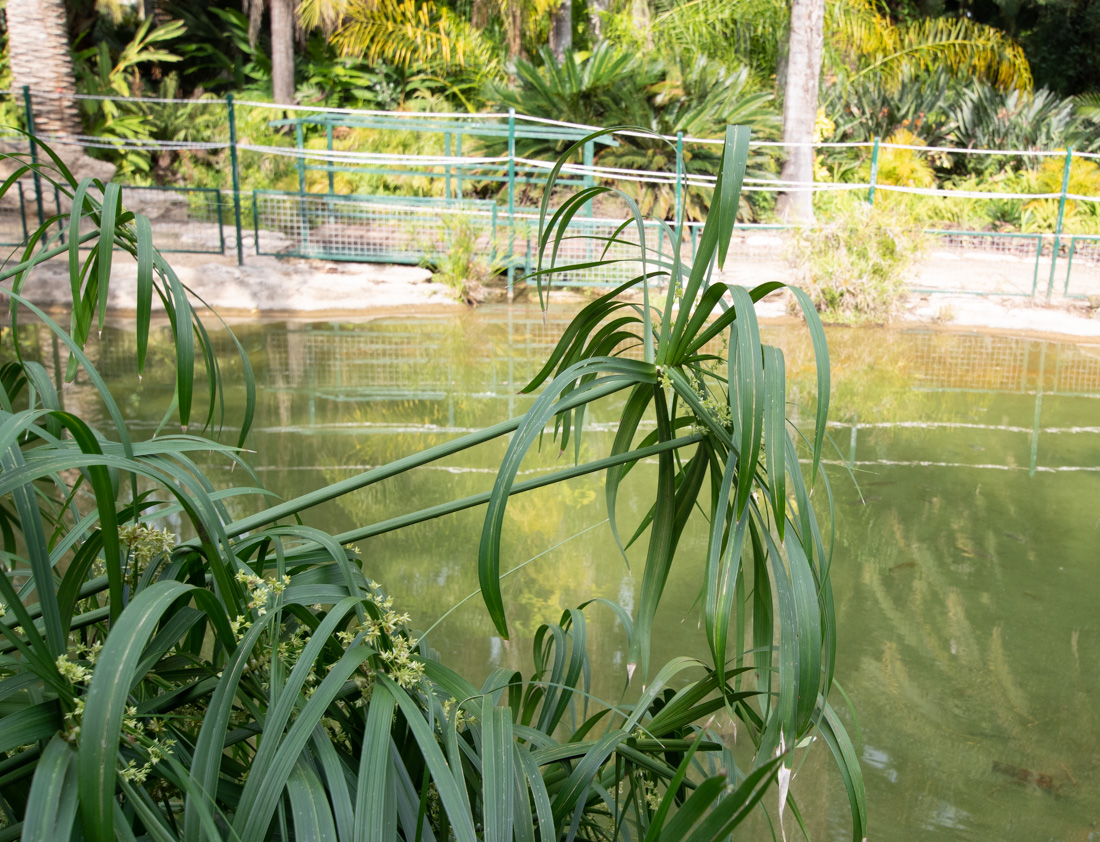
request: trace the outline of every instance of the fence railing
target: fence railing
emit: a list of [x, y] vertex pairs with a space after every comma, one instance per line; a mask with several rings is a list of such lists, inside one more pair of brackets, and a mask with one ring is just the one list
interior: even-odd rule
[[[157, 245], [166, 251], [232, 255], [242, 264], [247, 254], [367, 261], [417, 263], [435, 261], [457, 236], [472, 237], [477, 248], [514, 280], [537, 265], [537, 217], [530, 202], [531, 188], [545, 184], [554, 162], [523, 150], [580, 141], [579, 161], [562, 166], [560, 178], [577, 187], [609, 182], [633, 190], [666, 190], [668, 215], [676, 222], [687, 217], [692, 195], [713, 189], [714, 175], [690, 171], [719, 140], [677, 134], [661, 138], [672, 153], [668, 172], [598, 164], [622, 142], [639, 134], [620, 130], [592, 140], [595, 128], [517, 114], [447, 114], [316, 108], [222, 99], [180, 100], [93, 97], [149, 112], [158, 107], [197, 109], [191, 126], [175, 139], [98, 136], [50, 136], [41, 139], [59, 149], [108, 149], [120, 154], [226, 154], [224, 186], [124, 186], [125, 205], [152, 217]], [[817, 150], [848, 149], [869, 158], [864, 181], [795, 183], [758, 175], [745, 178], [746, 193], [854, 191], [872, 205], [888, 195], [917, 197], [913, 201], [949, 203], [961, 221], [958, 229], [928, 229], [931, 246], [911, 285], [915, 291], [1071, 299], [1100, 294], [1100, 233], [1073, 230], [1077, 207], [1096, 208], [1100, 198], [1070, 191], [1074, 161], [1100, 158], [1071, 150], [983, 150], [888, 144], [877, 139], [868, 143], [814, 144]], [[1060, 189], [1055, 192], [1001, 192], [889, 183], [882, 175], [885, 154], [950, 155], [1056, 159], [1061, 165]], [[785, 225], [739, 224], [724, 276], [750, 286], [768, 279], [793, 279]], [[634, 226], [620, 231], [623, 220], [589, 207], [570, 224], [576, 233], [617, 238], [605, 255], [622, 261], [608, 270], [577, 269], [564, 274], [562, 284], [611, 287], [637, 272], [640, 262]], [[62, 208], [61, 196], [34, 178], [0, 202], [0, 244], [14, 245]], [[1048, 218], [1050, 231], [1027, 233], [967, 227], [967, 210], [976, 204], [1006, 205]], [[11, 100], [23, 109], [24, 125], [33, 131], [36, 109], [46, 108], [57, 95], [23, 91]], [[584, 264], [596, 256], [592, 239], [565, 240], [558, 262]], [[654, 257], [671, 254], [673, 247], [660, 224], [645, 227], [645, 250]], [[3, 138], [5, 149], [39, 159], [37, 145], [20, 134]], [[693, 255], [700, 225], [686, 221], [678, 248], [685, 257]], [[272, 190], [260, 182], [280, 167], [297, 189]], [[751, 149], [783, 148], [783, 143], [750, 143]]]

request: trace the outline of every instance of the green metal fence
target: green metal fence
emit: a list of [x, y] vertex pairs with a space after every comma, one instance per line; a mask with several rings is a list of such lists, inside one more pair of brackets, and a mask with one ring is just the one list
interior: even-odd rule
[[1100, 236], [1092, 235], [1075, 235], [1070, 238], [1064, 282], [1061, 291], [1065, 298], [1084, 298], [1090, 296], [1100, 296]]
[[[437, 259], [455, 235], [453, 229], [461, 221], [474, 238], [478, 250], [487, 253], [496, 254], [498, 207], [495, 202], [483, 200], [450, 200], [433, 198], [349, 196], [258, 190], [251, 194], [257, 254], [337, 260], [373, 261], [414, 264]], [[280, 238], [264, 237], [260, 232], [275, 232]]]
[[1040, 290], [1041, 271], [1050, 264], [1049, 251], [1042, 234], [1002, 233], [943, 230], [929, 230], [929, 245], [921, 270], [911, 289], [918, 293], [948, 292], [966, 294], [1035, 297]]
[[16, 246], [25, 242], [28, 236], [27, 219], [23, 182], [16, 182], [14, 194], [10, 192], [0, 203], [0, 246]]
[[213, 188], [124, 186], [121, 191], [123, 204], [127, 209], [145, 214], [153, 223], [154, 244], [163, 252], [226, 254], [226, 234], [223, 219], [226, 210], [230, 205], [219, 190]]
[[[166, 251], [233, 256], [242, 264], [248, 254], [402, 263], [432, 263], [461, 235], [508, 276], [509, 286], [538, 267], [537, 220], [531, 197], [539, 195], [554, 162], [524, 156], [535, 142], [545, 147], [581, 142], [576, 159], [561, 170], [558, 184], [582, 188], [605, 183], [661, 185], [676, 196], [670, 214], [682, 218], [689, 189], [707, 191], [714, 179], [687, 171], [685, 159], [713, 139], [669, 136], [671, 172], [655, 172], [598, 167], [600, 149], [619, 144], [616, 135], [591, 140], [589, 128], [515, 114], [413, 114], [277, 106], [228, 98], [224, 100], [126, 100], [132, 103], [162, 102], [167, 107], [204, 108], [227, 117], [228, 136], [194, 143], [85, 137], [52, 140], [76, 146], [113, 149], [227, 149], [230, 189], [124, 186], [125, 205], [151, 217], [158, 247]], [[886, 192], [922, 194], [922, 201], [1015, 203], [1016, 208], [1045, 201], [1054, 231], [1044, 234], [964, 230], [929, 230], [929, 251], [911, 286], [916, 291], [1044, 298], [1100, 295], [1100, 237], [1066, 230], [1072, 203], [1100, 202], [1100, 198], [1070, 194], [1070, 167], [1081, 154], [1070, 151], [947, 150], [959, 154], [1045, 155], [1061, 162], [1061, 190], [1048, 194], [1013, 194], [899, 186], [884, 182], [882, 163], [886, 150], [906, 150], [919, 157], [946, 151], [877, 141], [865, 144], [871, 163], [869, 183], [797, 185], [766, 178], [746, 178], [746, 192], [814, 189], [865, 191], [866, 201], [876, 204]], [[570, 223], [573, 237], [564, 240], [556, 261], [569, 267], [555, 282], [567, 285], [612, 287], [641, 271], [642, 245], [635, 226], [599, 216], [590, 205]], [[766, 280], [793, 280], [788, 231], [781, 226], [739, 225], [722, 278], [750, 286]], [[0, 244], [22, 243], [26, 231], [62, 210], [62, 198], [40, 180], [25, 179], [0, 205]], [[684, 224], [682, 241], [673, 245], [660, 224], [645, 225], [645, 260], [657, 262], [677, 249], [686, 259], [693, 255], [701, 225]], [[385, 141], [372, 150], [369, 140], [349, 148], [347, 136], [393, 137], [392, 133], [435, 138], [431, 150], [395, 155]], [[297, 190], [252, 189], [245, 176], [277, 165], [297, 179]], [[393, 186], [375, 192], [345, 187], [370, 183], [380, 178], [431, 196], [394, 195]], [[26, 90], [14, 100], [25, 108], [27, 127], [34, 127], [34, 102]], [[251, 135], [262, 125], [271, 146], [238, 136], [242, 118]], [[584, 266], [601, 256], [618, 262], [596, 270]], [[35, 93], [35, 100], [56, 96]]]

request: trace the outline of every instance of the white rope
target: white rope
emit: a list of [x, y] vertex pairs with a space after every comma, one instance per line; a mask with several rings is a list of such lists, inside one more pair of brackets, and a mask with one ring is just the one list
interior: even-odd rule
[[774, 141], [760, 141], [754, 143], [750, 141], [750, 146], [756, 145], [762, 147], [797, 148], [869, 148], [873, 146], [873, 142], [796, 142]]
[[287, 157], [345, 163], [383, 163], [396, 166], [447, 166], [504, 163], [508, 161], [507, 156], [493, 157], [469, 157], [447, 156], [409, 155], [386, 153], [357, 152], [352, 150], [342, 151], [303, 149], [295, 147], [280, 147], [246, 144], [238, 144], [238, 150], [250, 151]]
[[[588, 125], [533, 116], [516, 113], [513, 118], [518, 122], [520, 121], [537, 123], [581, 130], [589, 134], [603, 130], [601, 128]], [[508, 117], [513, 115], [506, 114], [501, 116]]]
[[[32, 88], [29, 92], [36, 98], [58, 100], [84, 100], [168, 104], [214, 104], [223, 105], [227, 102], [223, 99], [211, 98], [171, 98], [149, 97], [130, 97], [115, 95], [71, 94], [73, 95], [61, 94], [56, 92], [36, 90]], [[10, 94], [14, 99], [17, 95], [16, 90], [12, 90]]]
[[353, 115], [384, 116], [406, 119], [414, 119], [420, 117], [444, 117], [458, 119], [496, 119], [507, 118], [508, 114], [490, 113], [432, 112], [405, 112], [314, 106], [281, 104], [242, 100], [236, 100], [235, 105], [286, 111], [310, 112]]
[[[681, 140], [685, 142], [714, 145], [723, 145], [726, 141], [716, 138], [702, 138], [686, 135], [681, 138], [676, 135], [665, 135], [628, 129], [616, 129], [608, 133], [617, 136], [664, 140], [670, 142]], [[749, 147], [790, 147], [833, 148], [871, 148], [874, 142], [798, 143], [787, 143], [780, 141], [750, 141]], [[590, 134], [601, 130], [599, 127], [526, 115], [515, 114], [516, 120], [583, 130]]]
[[929, 195], [969, 199], [1043, 199], [1060, 198], [1062, 193], [1041, 193], [1037, 194], [950, 190], [938, 188], [923, 188], [884, 184], [876, 184], [874, 189], [890, 192], [897, 192], [918, 195]]
[[145, 151], [166, 150], [180, 151], [189, 150], [212, 150], [230, 148], [229, 142], [215, 143], [196, 143], [180, 141], [128, 139], [81, 135], [56, 135], [52, 136], [39, 136], [40, 140], [50, 145], [62, 145], [101, 149]]
[[216, 98], [176, 98], [144, 97], [138, 98], [104, 95], [76, 94], [74, 99], [106, 101], [170, 104], [206, 104], [224, 106], [227, 100]]
[[227, 141], [215, 142], [182, 141], [155, 139], [129, 138], [113, 138], [104, 136], [78, 135], [67, 136], [81, 141], [122, 144], [139, 148], [144, 147], [182, 149], [216, 149], [229, 148], [231, 144]]
[[[239, 144], [238, 149], [288, 157], [339, 163], [384, 164], [397, 167], [469, 166], [506, 165], [509, 157], [408, 156], [384, 153], [338, 152], [245, 144]], [[564, 164], [558, 169], [561, 174], [671, 186], [678, 182], [687, 187], [713, 188], [717, 177], [704, 174], [685, 174], [677, 177], [675, 173], [578, 164]], [[877, 183], [874, 189], [883, 191], [968, 199], [1034, 200], [1060, 198], [1062, 193], [1014, 193], [910, 187]], [[867, 190], [873, 186], [868, 183], [804, 182], [746, 177], [743, 189], [749, 192], [817, 192]], [[528, 170], [549, 171], [557, 165], [553, 162], [517, 157], [514, 164]], [[1068, 193], [1066, 199], [1100, 203], [1100, 198]]]
[[742, 187], [742, 191], [759, 192], [818, 192], [841, 191], [866, 191], [870, 185], [857, 183], [831, 182], [811, 183], [792, 183], [788, 186], [773, 182], [756, 185], [747, 184]]
[[[247, 100], [235, 100], [236, 105], [273, 110], [333, 114], [394, 117], [400, 119], [433, 118], [501, 120], [510, 118], [508, 113], [484, 112], [406, 112], [295, 104], [284, 104]], [[70, 95], [47, 91], [31, 90], [33, 96], [58, 100], [77, 99], [124, 102], [174, 104], [228, 104], [226, 99], [213, 97], [194, 98], [131, 97], [112, 95], [75, 94]], [[1059, 157], [1066, 155], [1066, 150], [1032, 150], [986, 149], [913, 145], [879, 142], [879, 147], [918, 151], [973, 155], [994, 155], [1048, 157]], [[752, 141], [749, 146], [785, 148], [872, 148], [875, 142], [810, 142]], [[614, 130], [612, 134], [635, 137], [657, 138], [672, 142], [680, 139], [685, 142], [719, 145], [725, 143], [722, 139], [687, 136], [665, 135], [624, 129]], [[591, 133], [601, 131], [601, 127], [515, 113], [514, 120], [576, 129]], [[1100, 159], [1100, 153], [1073, 152], [1075, 157]], [[13, 98], [17, 98], [18, 92], [14, 89], [8, 92]]]
[[1038, 157], [1065, 157], [1065, 151], [1021, 150], [978, 149], [965, 147], [937, 147], [918, 145], [897, 144], [881, 142], [879, 148], [899, 149], [921, 151], [971, 155], [996, 155]]

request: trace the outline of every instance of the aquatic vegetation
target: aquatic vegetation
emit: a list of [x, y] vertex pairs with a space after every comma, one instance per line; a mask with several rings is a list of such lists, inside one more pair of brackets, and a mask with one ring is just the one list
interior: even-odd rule
[[[816, 735], [832, 749], [850, 803], [854, 840], [866, 836], [866, 806], [856, 751], [831, 703], [835, 641], [829, 534], [816, 519], [809, 492], [818, 481], [828, 408], [829, 370], [823, 330], [808, 296], [795, 289], [809, 326], [818, 371], [814, 435], [804, 443], [787, 429], [784, 355], [761, 343], [752, 305], [779, 284], [747, 289], [707, 281], [726, 257], [747, 157], [748, 131], [727, 130], [719, 178], [693, 265], [649, 250], [638, 213], [640, 275], [591, 303], [572, 322], [527, 391], [539, 393], [527, 413], [287, 500], [271, 501], [243, 451], [253, 422], [256, 382], [241, 344], [236, 359], [220, 359], [181, 282], [152, 244], [149, 220], [122, 209], [118, 186], [76, 181], [53, 153], [44, 166], [17, 160], [19, 176], [34, 168], [72, 198], [73, 213], [40, 229], [0, 278], [12, 279], [12, 328], [4, 334], [15, 360], [0, 367], [0, 754], [0, 839], [298, 839], [723, 839], [773, 792], [780, 827], [786, 814], [801, 823], [793, 771]], [[602, 473], [615, 535], [624, 549], [646, 542], [640, 600], [633, 614], [608, 601], [629, 638], [624, 697], [616, 703], [591, 699], [586, 604], [534, 633], [532, 675], [498, 668], [479, 688], [438, 661], [432, 650], [434, 627], [420, 632], [379, 582], [388, 572], [356, 549], [372, 537], [487, 503], [478, 561], [482, 600], [501, 637], [509, 636], [501, 545], [511, 496], [574, 477]], [[168, 420], [182, 431], [137, 439], [84, 347], [103, 320], [116, 250], [136, 258], [138, 282], [136, 357], [139, 372], [149, 363], [152, 295], [163, 300], [174, 336], [175, 397]], [[504, 435], [510, 441], [493, 489], [332, 535], [304, 524], [309, 509]], [[702, 595], [711, 658], [650, 664], [657, 609], [685, 530], [702, 528], [710, 535]], [[100, 425], [64, 406], [64, 388], [20, 346], [21, 324], [29, 318], [50, 332], [68, 355], [67, 378], [89, 381], [103, 406]], [[47, 255], [68, 260], [73, 286], [71, 322], [65, 328], [23, 295]], [[605, 188], [597, 186], [540, 213], [540, 252], [551, 255], [535, 276], [543, 302], [565, 267], [553, 263], [571, 215]], [[651, 509], [627, 534], [616, 514], [616, 491], [636, 465], [654, 457], [659, 467]], [[614, 395], [627, 394], [610, 454], [582, 462], [585, 412]], [[519, 466], [549, 426], [575, 465], [519, 481]], [[234, 444], [222, 441], [223, 373], [239, 367], [246, 400]], [[714, 718], [737, 721], [753, 747], [737, 754], [725, 744]], [[210, 460], [235, 468], [232, 487], [215, 487]], [[707, 343], [724, 334], [728, 351], [713, 354]], [[639, 433], [647, 415], [657, 422], [653, 433]]]

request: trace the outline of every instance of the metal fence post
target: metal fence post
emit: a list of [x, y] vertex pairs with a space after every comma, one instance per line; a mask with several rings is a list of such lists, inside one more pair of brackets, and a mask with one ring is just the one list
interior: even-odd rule
[[[586, 169], [583, 179], [584, 187], [587, 189], [595, 186], [595, 178], [591, 171], [594, 166], [594, 140], [589, 140], [583, 146], [583, 164]], [[593, 249], [594, 245], [591, 236], [586, 236], [584, 240], [585, 244], [585, 262], [591, 262], [594, 258]], [[595, 216], [593, 200], [589, 199], [584, 205], [584, 215], [591, 221]], [[594, 223], [585, 221], [583, 224], [589, 235], [595, 231]]]
[[515, 222], [514, 218], [515, 206], [515, 176], [516, 172], [515, 161], [515, 130], [515, 108], [509, 108], [508, 117], [508, 202], [509, 224], [509, 245], [507, 283], [507, 292], [509, 301], [513, 298], [514, 264]]
[[[449, 201], [452, 197], [452, 182], [450, 161], [444, 166], [445, 180], [445, 198]], [[451, 134], [449, 131], [444, 133], [444, 155], [447, 159], [451, 158], [452, 149], [451, 140]]]
[[684, 172], [683, 149], [683, 132], [678, 130], [676, 145], [676, 173], [675, 196], [675, 224], [678, 231], [683, 219], [683, 212], [684, 200], [682, 182]]
[[[594, 166], [594, 141], [590, 140], [584, 144], [583, 151], [583, 164], [586, 169], [583, 179], [583, 184], [586, 189], [595, 186], [595, 179], [591, 171]], [[592, 201], [590, 199], [585, 205], [585, 215], [591, 219], [594, 215], [594, 209]]]
[[[233, 94], [229, 93], [226, 98], [229, 127], [233, 201], [238, 265], [243, 267], [243, 239], [240, 194], [240, 181], [236, 129], [235, 124], [235, 110]], [[258, 222], [256, 244], [258, 253], [259, 245]]]
[[37, 144], [35, 138], [35, 130], [33, 110], [29, 86], [23, 85], [22, 90], [24, 100], [26, 121], [26, 129], [28, 134], [29, 149], [33, 173], [33, 180], [38, 223], [40, 228], [45, 222], [41, 179], [38, 168]]
[[1056, 223], [1052, 247], [1051, 266], [1046, 297], [1047, 304], [1051, 303], [1057, 260], [1060, 248], [1060, 237], [1062, 230], [1069, 183], [1073, 149], [1069, 147], [1066, 152]]
[[22, 182], [17, 181], [16, 186], [18, 190], [19, 206], [19, 213], [22, 226], [23, 240], [26, 241], [29, 237], [26, 215], [26, 203], [24, 195], [24, 190]]
[[334, 182], [335, 168], [332, 162], [332, 155], [334, 148], [334, 135], [332, 123], [326, 123], [326, 136], [327, 150], [329, 153], [329, 159], [327, 164], [328, 170], [328, 191], [331, 196], [335, 193], [334, 186]]
[[868, 197], [868, 203], [873, 206], [877, 180], [879, 147], [880, 139], [876, 135], [873, 140], [873, 147], [870, 174], [870, 183]]
[[[460, 162], [456, 168], [456, 194], [458, 199], [462, 201], [463, 195], [463, 164]], [[462, 158], [463, 154], [463, 133], [460, 129], [456, 135], [456, 157]]]

